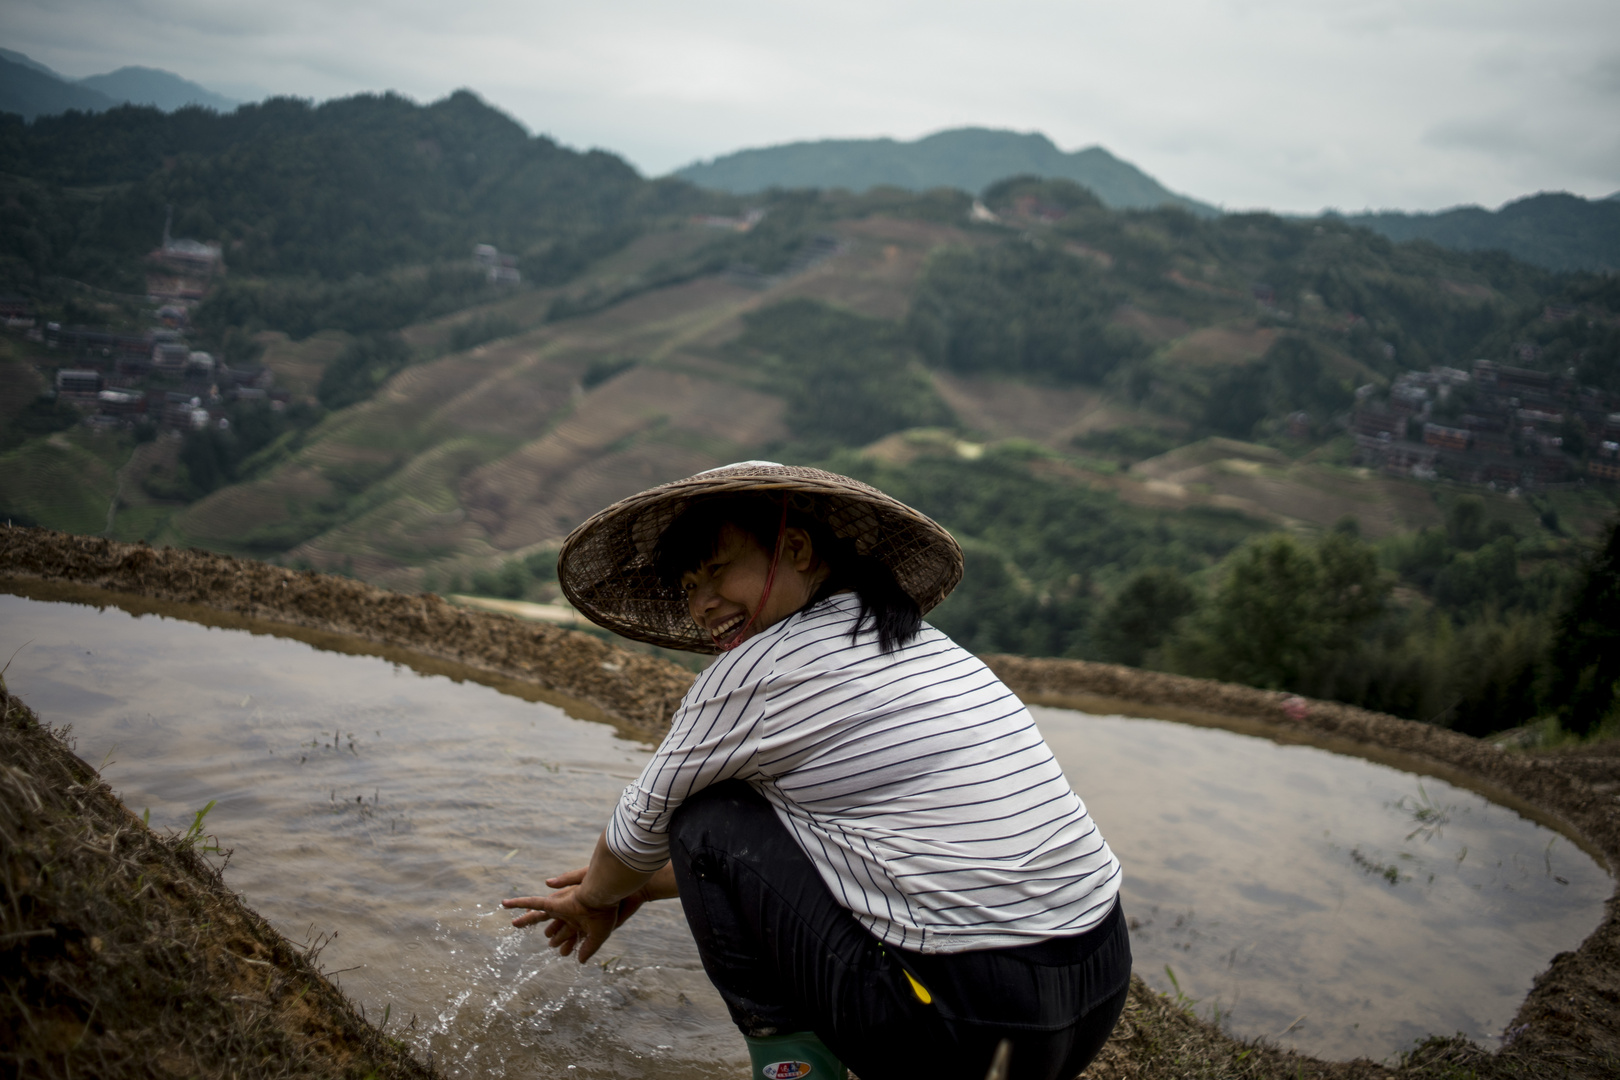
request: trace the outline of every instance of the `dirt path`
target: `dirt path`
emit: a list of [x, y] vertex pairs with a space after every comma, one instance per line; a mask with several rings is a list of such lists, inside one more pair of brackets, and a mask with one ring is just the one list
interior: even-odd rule
[[[106, 603], [295, 636], [344, 651], [374, 651], [420, 668], [447, 663], [497, 686], [543, 696], [643, 737], [657, 738], [691, 680], [691, 673], [655, 657], [628, 652], [587, 634], [452, 607], [433, 595], [406, 596], [347, 580], [195, 551], [175, 551], [40, 530], [0, 527], [0, 588], [44, 598]], [[1107, 713], [1159, 716], [1325, 746], [1461, 783], [1557, 827], [1613, 868], [1620, 867], [1620, 744], [1547, 752], [1508, 751], [1446, 730], [1334, 703], [1109, 665], [1000, 656], [986, 660], [1024, 700]], [[1493, 1055], [1459, 1039], [1433, 1039], [1395, 1071], [1408, 1077], [1521, 1076], [1615, 1077], [1620, 1074], [1620, 915], [1611, 896], [1602, 925], [1577, 950], [1556, 956], [1519, 1011], [1508, 1047]], [[1098, 1078], [1374, 1076], [1391, 1072], [1368, 1062], [1327, 1063], [1231, 1039], [1136, 982], [1124, 1023], [1088, 1076]]]

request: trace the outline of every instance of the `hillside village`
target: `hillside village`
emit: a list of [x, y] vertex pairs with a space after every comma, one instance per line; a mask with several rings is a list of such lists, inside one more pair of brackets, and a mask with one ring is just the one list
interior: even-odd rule
[[[31, 299], [15, 295], [0, 296], [0, 313], [7, 331], [49, 349], [49, 361], [39, 366], [48, 386], [45, 397], [77, 409], [86, 427], [103, 430], [169, 430], [174, 433], [231, 428], [226, 408], [233, 404], [261, 404], [278, 413], [294, 398], [291, 390], [276, 387], [274, 370], [260, 362], [231, 364], [189, 344], [191, 313], [226, 273], [220, 244], [172, 238], [166, 221], [162, 245], [147, 256], [146, 303], [151, 325], [142, 331], [38, 319]], [[474, 246], [470, 265], [492, 285], [517, 286], [523, 281], [514, 257], [487, 243]]]
[[1425, 372], [1406, 372], [1397, 377], [1384, 396], [1365, 386], [1351, 418], [1357, 463], [1424, 480], [1442, 480], [1497, 490], [1534, 490], [1591, 480], [1601, 482], [1620, 482], [1620, 395], [1577, 384], [1568, 377], [1479, 359], [1469, 371], [1438, 365]]

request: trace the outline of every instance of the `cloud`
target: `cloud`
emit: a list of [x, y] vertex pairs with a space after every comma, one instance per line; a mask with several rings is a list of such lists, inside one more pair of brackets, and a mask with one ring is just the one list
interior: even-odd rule
[[1620, 141], [1620, 77], [1611, 0], [1160, 0], [1128, 5], [1089, 0], [1010, 0], [995, 6], [956, 0], [829, 0], [766, 5], [738, 0], [601, 0], [589, 6], [552, 0], [350, 0], [11, 0], [0, 12], [0, 31], [10, 46], [77, 76], [135, 63], [167, 68], [210, 86], [250, 84], [314, 99], [389, 88], [422, 101], [468, 86], [530, 127], [573, 145], [612, 148], [652, 174], [741, 147], [831, 136], [916, 136], [963, 123], [1044, 131], [1066, 149], [1100, 143], [1180, 191], [1232, 206], [1312, 211], [1325, 205], [1430, 208], [1468, 202], [1496, 204], [1533, 189], [1566, 188], [1596, 195], [1620, 187], [1615, 145]]
[[1596, 93], [1609, 98], [1620, 98], [1620, 55], [1609, 55], [1597, 59], [1576, 76], [1577, 81]]

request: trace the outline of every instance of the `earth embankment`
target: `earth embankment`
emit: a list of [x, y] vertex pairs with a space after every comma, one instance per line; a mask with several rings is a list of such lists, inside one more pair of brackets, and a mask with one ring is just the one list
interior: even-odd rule
[[[692, 673], [659, 659], [621, 649], [591, 635], [457, 608], [433, 594], [407, 595], [376, 588], [349, 578], [293, 570], [193, 549], [156, 548], [46, 530], [0, 526], [0, 577], [105, 589], [171, 604], [190, 605], [250, 620], [322, 633], [333, 633], [465, 666], [473, 671], [524, 682], [595, 707], [620, 725], [644, 735], [659, 735], [692, 680]], [[73, 599], [66, 591], [51, 598]]]
[[242, 903], [199, 849], [211, 846], [204, 832], [161, 838], [123, 805], [106, 784], [23, 704], [7, 692], [0, 678], [0, 964], [5, 990], [0, 1001], [0, 1075], [24, 1077], [294, 1077], [428, 1080], [436, 1074], [362, 1016], [318, 968], [319, 941], [299, 949]]

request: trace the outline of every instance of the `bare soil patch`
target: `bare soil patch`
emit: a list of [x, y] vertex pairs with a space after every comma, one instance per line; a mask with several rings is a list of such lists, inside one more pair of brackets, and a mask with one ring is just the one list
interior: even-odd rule
[[1163, 362], [1176, 366], [1203, 366], [1234, 365], [1257, 359], [1262, 356], [1276, 338], [1277, 333], [1274, 329], [1259, 327], [1251, 322], [1234, 325], [1211, 327], [1198, 330], [1174, 342], [1162, 356]]
[[1075, 387], [1044, 387], [1009, 380], [955, 375], [937, 371], [930, 373], [936, 389], [964, 426], [992, 440], [1011, 438], [1031, 439], [1055, 447], [1064, 447], [1077, 434], [1139, 422], [1141, 418], [1094, 389]]
[[353, 338], [343, 331], [323, 330], [297, 343], [280, 331], [263, 331], [254, 339], [265, 348], [261, 361], [274, 375], [278, 387], [289, 390], [300, 398], [312, 398], [327, 366], [341, 354]]
[[[726, 463], [719, 450], [752, 446], [783, 435], [781, 400], [741, 386], [657, 367], [636, 367], [580, 399], [574, 412], [538, 439], [466, 476], [457, 491], [470, 519], [485, 529], [493, 547], [509, 550], [560, 537], [595, 510], [645, 487]], [[671, 444], [678, 433], [686, 433], [696, 444], [712, 443], [711, 451]], [[661, 435], [656, 451], [631, 445], [653, 434]]]
[[966, 233], [952, 226], [879, 217], [840, 223], [835, 230], [843, 237], [844, 249], [825, 263], [787, 281], [768, 294], [770, 304], [789, 297], [803, 297], [818, 300], [875, 318], [902, 321], [908, 313], [914, 286], [932, 252], [943, 246], [970, 242]]
[[1189, 334], [1193, 328], [1186, 320], [1175, 316], [1153, 314], [1128, 305], [1121, 305], [1114, 313], [1111, 321], [1115, 324], [1139, 332], [1151, 345], [1158, 345]]

